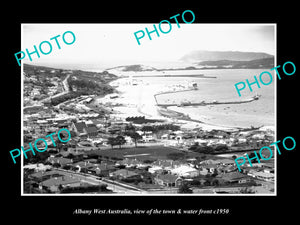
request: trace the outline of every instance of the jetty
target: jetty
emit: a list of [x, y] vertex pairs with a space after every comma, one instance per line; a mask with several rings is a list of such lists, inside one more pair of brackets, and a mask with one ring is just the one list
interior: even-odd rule
[[[178, 75], [166, 74], [153, 74], [149, 75], [134, 75], [132, 76], [133, 78], [140, 77], [186, 77], [203, 78], [218, 78], [215, 76], [209, 76], [202, 74], [182, 74]], [[131, 77], [129, 76], [122, 76], [122, 78], [126, 78]]]
[[248, 99], [241, 100], [235, 101], [218, 101], [214, 100], [210, 102], [203, 101], [199, 102], [195, 102], [185, 101], [178, 103], [159, 103], [156, 98], [156, 96], [165, 94], [181, 92], [192, 91], [194, 90], [178, 90], [176, 91], [169, 91], [161, 93], [158, 93], [154, 95], [155, 100], [157, 104], [157, 106], [164, 107], [176, 106], [180, 107], [191, 106], [204, 106], [209, 105], [228, 104], [237, 104], [248, 103], [259, 99], [260, 95], [256, 95]]

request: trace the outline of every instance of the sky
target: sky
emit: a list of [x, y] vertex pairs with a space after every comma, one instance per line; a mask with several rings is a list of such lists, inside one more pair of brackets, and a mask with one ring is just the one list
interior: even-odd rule
[[[170, 32], [166, 34], [159, 32], [160, 37], [157, 37], [155, 32], [151, 34], [152, 40], [148, 38], [145, 28], [147, 27], [149, 31], [153, 30], [153, 24], [22, 24], [22, 36], [21, 51], [25, 51], [26, 47], [30, 53], [34, 50], [33, 44], [38, 48], [41, 41], [49, 41], [52, 45], [52, 52], [47, 55], [40, 54], [40, 59], [34, 53], [32, 56], [32, 62], [26, 57], [22, 62], [38, 64], [49, 63], [91, 63], [128, 61], [133, 63], [143, 61], [176, 61], [188, 53], [197, 50], [230, 51], [240, 51], [263, 52], [274, 55], [276, 54], [275, 44], [276, 38], [275, 32], [276, 28], [274, 24], [202, 24], [196, 23], [186, 24], [182, 22], [179, 29], [176, 23], [172, 23], [172, 28]], [[62, 39], [62, 34], [67, 31], [72, 31], [75, 35], [76, 39], [74, 43], [70, 45], [66, 45]], [[144, 38], [140, 39], [141, 44], [139, 46], [134, 35], [138, 30], [143, 30], [145, 34]], [[55, 40], [49, 40], [53, 37], [59, 35], [58, 40], [62, 49], [58, 49]], [[168, 24], [163, 24], [162, 29], [166, 31], [169, 29]], [[45, 52], [47, 49], [47, 44], [42, 44]], [[156, 26], [158, 30], [158, 24]]]

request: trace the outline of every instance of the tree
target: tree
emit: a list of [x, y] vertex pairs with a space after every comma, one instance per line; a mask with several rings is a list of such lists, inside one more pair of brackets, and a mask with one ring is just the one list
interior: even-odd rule
[[247, 194], [252, 194], [256, 192], [250, 187], [244, 187], [246, 188], [241, 188], [240, 191], [240, 193]]
[[116, 139], [113, 137], [109, 137], [107, 143], [109, 146], [110, 144], [113, 150], [113, 146], [117, 145]]
[[126, 141], [124, 137], [120, 135], [118, 135], [115, 139], [116, 144], [120, 146], [119, 147], [120, 149], [122, 145], [126, 143]]
[[154, 127], [152, 126], [146, 125], [142, 127], [141, 130], [142, 131], [144, 132], [145, 135], [145, 132], [150, 131], [154, 132], [152, 131], [154, 131]]
[[135, 145], [136, 148], [137, 146], [137, 141], [143, 138], [142, 137], [142, 136], [136, 132], [134, 132], [129, 135], [134, 141]]
[[56, 168], [62, 167], [61, 166], [61, 164], [57, 163], [54, 163], [52, 166]]
[[193, 193], [192, 189], [190, 189], [187, 183], [184, 183], [179, 187], [178, 192], [179, 193]]
[[220, 184], [218, 179], [214, 179], [211, 181], [211, 185], [214, 186], [218, 186]]
[[215, 151], [227, 151], [228, 150], [228, 146], [224, 144], [219, 144], [221, 145], [216, 146]]
[[135, 127], [131, 124], [126, 124], [125, 128], [125, 132], [129, 132], [130, 133], [135, 132]]

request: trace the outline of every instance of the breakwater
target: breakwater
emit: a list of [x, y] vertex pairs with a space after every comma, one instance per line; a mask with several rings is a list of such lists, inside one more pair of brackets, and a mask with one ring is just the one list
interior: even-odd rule
[[191, 91], [195, 91], [190, 89], [189, 89], [187, 90], [168, 91], [167, 92], [159, 93], [155, 94], [154, 97], [157, 104], [157, 106], [164, 107], [176, 106], [180, 107], [189, 106], [204, 106], [209, 105], [228, 104], [237, 104], [248, 103], [259, 99], [260, 95], [256, 95], [248, 99], [235, 101], [216, 101], [216, 100], [209, 102], [203, 101], [199, 102], [195, 102], [185, 101], [178, 103], [160, 103], [158, 102], [156, 97], [160, 95], [174, 93]]
[[[188, 77], [203, 78], [218, 78], [215, 76], [207, 76], [203, 74], [194, 74], [186, 75], [188, 74], [182, 75], [175, 75], [165, 74], [167, 75], [162, 74], [158, 74], [156, 75], [136, 75], [132, 76], [132, 78], [141, 77]], [[126, 78], [130, 76], [122, 76], [122, 78]]]

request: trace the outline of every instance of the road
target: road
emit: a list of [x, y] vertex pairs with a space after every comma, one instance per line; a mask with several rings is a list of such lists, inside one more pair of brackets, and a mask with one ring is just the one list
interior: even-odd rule
[[69, 88], [67, 80], [70, 76], [70, 73], [62, 82], [63, 87], [64, 91], [53, 96], [48, 97], [39, 101], [35, 104], [30, 106], [27, 106], [23, 107], [23, 110], [30, 108], [39, 106], [43, 106], [43, 103], [49, 101], [50, 101], [51, 98], [55, 98], [65, 94], [69, 92]]
[[94, 185], [105, 184], [107, 185], [107, 189], [112, 190], [114, 193], [119, 194], [144, 194], [148, 193], [146, 191], [138, 190], [133, 190], [128, 187], [130, 187], [129, 184], [127, 189], [125, 185], [124, 186], [120, 186], [117, 182], [112, 183], [110, 183], [114, 181], [108, 182], [107, 182], [104, 180], [99, 180], [99, 177], [92, 175], [88, 174], [80, 173], [75, 172], [62, 169], [53, 169], [58, 171], [62, 174], [67, 175], [73, 174], [72, 175], [83, 181]]
[[42, 103], [46, 101], [50, 101], [51, 98], [55, 98], [65, 94], [69, 92], [69, 88], [67, 80], [70, 76], [70, 73], [62, 82], [64, 91], [53, 96], [48, 97], [40, 101]]

